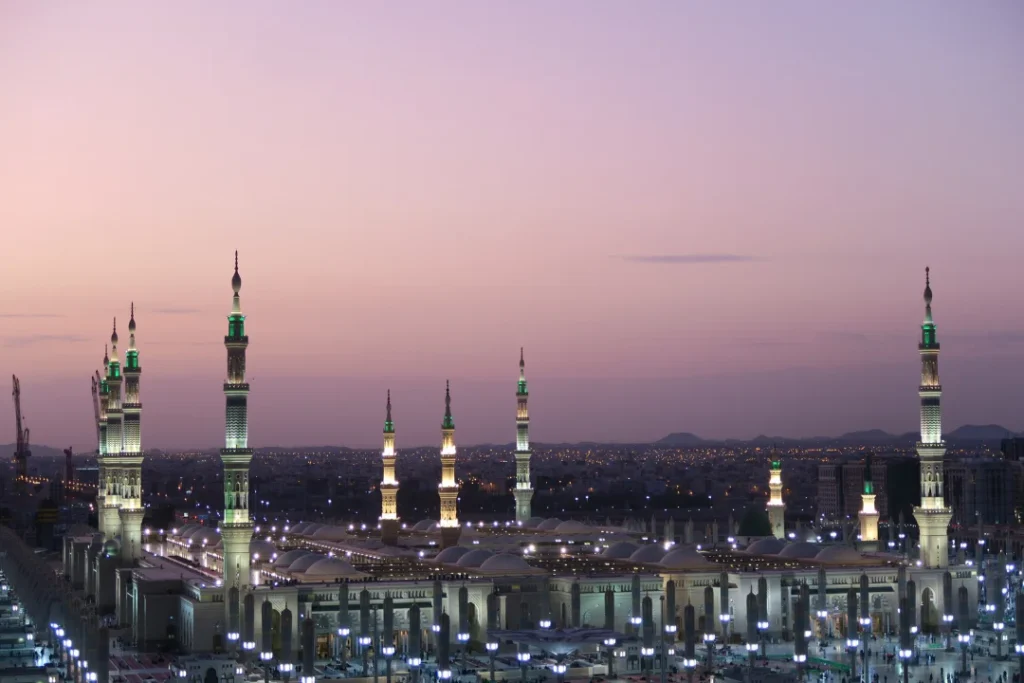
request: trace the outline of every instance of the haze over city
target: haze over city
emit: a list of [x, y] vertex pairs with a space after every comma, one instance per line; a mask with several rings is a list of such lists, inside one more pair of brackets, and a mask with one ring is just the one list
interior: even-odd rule
[[909, 2], [876, 6], [798, 3], [747, 12], [720, 4], [535, 2], [409, 6], [304, 2], [300, 12], [268, 1], [158, 5], [14, 2], [0, 8], [0, 79], [7, 95], [0, 111], [0, 216], [6, 256], [0, 286], [0, 371], [20, 376], [27, 420], [38, 443], [95, 445], [88, 377], [99, 366], [114, 315], [125, 327], [134, 300], [144, 377], [146, 448], [217, 447], [223, 443], [224, 320], [230, 309], [232, 252], [239, 249], [249, 347], [251, 445], [379, 445], [386, 389], [393, 391], [398, 447], [437, 443], [446, 379], [450, 379], [459, 443], [512, 441], [519, 346], [525, 346], [533, 440], [649, 441], [679, 430], [711, 438], [827, 434], [876, 427], [900, 433], [914, 429], [924, 266], [931, 265], [942, 357], [945, 425], [992, 421], [1023, 430], [1018, 371], [1024, 356], [1019, 273], [1024, 237], [1024, 154], [1023, 7], [1018, 3]]

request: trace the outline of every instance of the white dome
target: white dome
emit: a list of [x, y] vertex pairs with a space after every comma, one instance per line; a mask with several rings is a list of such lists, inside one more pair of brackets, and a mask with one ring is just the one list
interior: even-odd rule
[[464, 555], [470, 552], [470, 549], [462, 546], [451, 546], [439, 552], [434, 558], [436, 562], [448, 564], [455, 564]]
[[555, 518], [549, 518], [540, 523], [537, 527], [538, 530], [547, 531], [552, 531], [556, 530], [558, 526], [562, 523], [562, 520]]
[[198, 525], [189, 525], [180, 532], [180, 537], [186, 539], [192, 539], [196, 534], [205, 529], [205, 527]]
[[666, 554], [661, 560], [659, 564], [668, 569], [682, 570], [685, 569], [697, 569], [704, 570], [710, 567], [711, 563], [692, 546], [684, 545], [673, 549]]
[[310, 566], [303, 574], [303, 578], [312, 578], [316, 577], [331, 578], [346, 576], [359, 573], [347, 562], [337, 558], [322, 558]]
[[649, 544], [639, 547], [629, 558], [630, 562], [647, 563], [659, 563], [666, 554], [666, 552], [659, 544]]
[[630, 542], [624, 541], [618, 541], [603, 551], [602, 555], [609, 559], [627, 559], [637, 550], [638, 546]]
[[747, 553], [758, 555], [774, 555], [779, 553], [785, 548], [786, 544], [783, 540], [772, 537], [773, 538], [762, 538], [750, 544], [746, 549]]
[[289, 564], [286, 570], [290, 573], [299, 573], [304, 572], [316, 563], [325, 558], [324, 555], [313, 553], [308, 553]]
[[483, 562], [494, 556], [494, 553], [484, 548], [476, 548], [466, 553], [460, 557], [456, 563], [458, 567], [473, 568], [480, 567]]
[[304, 535], [307, 529], [313, 522], [300, 522], [300, 523], [290, 527], [288, 533], [294, 535]]
[[538, 527], [545, 521], [544, 518], [538, 517], [531, 517], [523, 524], [527, 528], [533, 529]]
[[295, 561], [301, 557], [312, 554], [310, 551], [303, 549], [294, 549], [280, 555], [272, 563], [272, 567], [277, 568], [287, 568]]
[[302, 532], [298, 533], [298, 535], [308, 538], [313, 536], [317, 531], [325, 526], [325, 525], [317, 523], [310, 523], [305, 526]]
[[838, 545], [831, 545], [823, 548], [816, 554], [815, 559], [823, 563], [844, 565], [855, 564], [864, 564], [867, 560], [858, 552], [853, 547]]
[[786, 545], [778, 554], [779, 557], [790, 559], [813, 559], [819, 552], [822, 547], [805, 541], [793, 542]]
[[418, 522], [412, 527], [412, 531], [421, 532], [427, 532], [432, 530], [437, 526], [437, 522], [429, 519], [425, 519]]
[[563, 533], [586, 533], [594, 530], [589, 526], [581, 522], [573, 520], [562, 521], [557, 527], [555, 531]]
[[493, 572], [514, 572], [532, 571], [532, 567], [524, 560], [519, 556], [508, 554], [499, 554], [493, 556], [482, 563], [479, 568], [484, 571]]
[[342, 527], [336, 526], [320, 526], [311, 536], [312, 540], [335, 541], [345, 540], [348, 536], [347, 532]]
[[217, 541], [220, 540], [220, 536], [213, 528], [199, 528], [191, 534], [190, 539], [195, 545], [202, 545], [205, 539], [207, 547], [212, 547], [216, 545]]
[[261, 559], [270, 560], [272, 556], [276, 551], [276, 546], [269, 542], [254, 538], [249, 545], [250, 554], [253, 556], [258, 553]]

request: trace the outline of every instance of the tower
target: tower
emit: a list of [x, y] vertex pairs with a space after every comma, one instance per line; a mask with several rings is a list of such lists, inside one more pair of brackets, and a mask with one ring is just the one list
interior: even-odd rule
[[[242, 284], [238, 269], [238, 255], [236, 250], [234, 274], [232, 278], [233, 304], [231, 313], [228, 317], [229, 326], [224, 341], [227, 352], [227, 378], [223, 386], [226, 402], [226, 437], [225, 446], [220, 453], [224, 471], [224, 516], [221, 528], [223, 547], [223, 583], [226, 597], [243, 594], [251, 582], [249, 547], [253, 532], [253, 525], [249, 515], [249, 469], [253, 451], [248, 447], [247, 402], [249, 387], [245, 380], [245, 362], [248, 339], [245, 333], [245, 317], [242, 313], [239, 292]], [[232, 610], [231, 599], [225, 599], [226, 616], [225, 623], [230, 623]], [[238, 594], [232, 593], [231, 588], [237, 588]]]
[[871, 458], [869, 454], [865, 459], [864, 470], [862, 500], [862, 508], [859, 514], [861, 543], [863, 549], [872, 551], [877, 550], [879, 514], [875, 507], [876, 494], [874, 490], [871, 467]]
[[398, 540], [399, 520], [397, 513], [397, 502], [398, 482], [395, 476], [396, 455], [395, 448], [395, 432], [391, 411], [390, 390], [387, 391], [386, 416], [383, 432], [384, 444], [382, 453], [383, 467], [383, 474], [380, 486], [382, 500], [381, 523], [381, 538], [384, 543], [390, 545], [396, 545]]
[[781, 476], [781, 461], [777, 453], [773, 452], [771, 464], [769, 485], [770, 497], [767, 508], [773, 536], [779, 539], [785, 539], [785, 506], [782, 495], [783, 487]]
[[129, 326], [129, 343], [123, 371], [124, 382], [123, 421], [123, 443], [122, 452], [118, 457], [120, 468], [122, 489], [119, 500], [119, 514], [121, 530], [121, 556], [123, 561], [130, 562], [140, 558], [142, 549], [142, 525], [144, 513], [141, 498], [141, 469], [143, 458], [141, 443], [141, 408], [139, 383], [141, 372], [138, 352], [135, 342], [136, 323], [134, 317], [134, 305], [132, 302]]
[[105, 498], [104, 529], [105, 536], [109, 541], [120, 533], [120, 521], [119, 517], [120, 497], [123, 479], [119, 460], [123, 447], [123, 416], [121, 392], [123, 379], [117, 349], [118, 339], [115, 317], [110, 341], [111, 347], [107, 367], [106, 383], [108, 388], [107, 407], [106, 451], [104, 457], [107, 490]]
[[530, 459], [531, 455], [529, 438], [528, 393], [523, 352], [522, 347], [519, 365], [520, 371], [516, 394], [517, 404], [516, 426], [517, 430], [517, 445], [515, 454], [516, 474], [516, 486], [514, 494], [516, 503], [516, 522], [523, 525], [532, 515], [531, 510], [531, 503], [533, 491], [530, 474]]
[[459, 487], [455, 477], [456, 448], [454, 437], [455, 427], [453, 418], [451, 413], [450, 384], [446, 382], [445, 413], [442, 424], [442, 443], [440, 452], [442, 467], [442, 477], [439, 486], [440, 510], [440, 524], [443, 549], [457, 544], [461, 531], [457, 514], [457, 502]]
[[919, 526], [920, 559], [926, 568], [945, 568], [948, 564], [948, 552], [947, 531], [952, 515], [951, 509], [945, 506], [943, 494], [943, 460], [945, 445], [942, 436], [941, 413], [941, 387], [938, 368], [939, 345], [931, 312], [932, 292], [930, 285], [930, 269], [926, 268], [926, 286], [924, 291], [925, 313], [919, 350], [922, 366], [921, 380], [919, 388], [920, 406], [920, 440], [916, 446], [920, 467], [921, 505], [914, 508], [914, 516]]
[[107, 498], [108, 490], [112, 483], [108, 477], [106, 460], [107, 450], [107, 414], [109, 395], [109, 385], [107, 381], [107, 377], [109, 370], [109, 355], [105, 346], [102, 376], [97, 371], [98, 387], [98, 437], [97, 459], [98, 477], [97, 500], [97, 515], [98, 527], [108, 538], [112, 538], [114, 534], [107, 534], [108, 514], [107, 510], [108, 506]]

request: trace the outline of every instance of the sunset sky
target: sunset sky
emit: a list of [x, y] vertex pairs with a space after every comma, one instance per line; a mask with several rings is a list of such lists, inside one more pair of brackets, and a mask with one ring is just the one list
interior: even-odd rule
[[[526, 346], [533, 440], [652, 440], [676, 430], [712, 437], [831, 434], [871, 427], [908, 432], [917, 426], [918, 339], [925, 265], [932, 266], [947, 428], [969, 422], [1024, 427], [1024, 4], [1013, 0], [820, 3], [490, 0], [407, 3], [249, 0], [158, 3], [7, 0], [0, 9], [0, 373], [19, 375], [33, 441], [55, 446], [95, 444], [88, 376], [99, 367], [114, 315], [126, 329], [130, 301], [136, 302], [142, 381], [144, 447], [222, 445], [224, 349], [233, 250], [239, 249], [248, 332], [252, 445], [378, 445], [387, 387], [392, 390], [399, 447], [438, 443], [445, 379], [450, 378], [459, 444], [513, 440], [518, 347]], [[0, 410], [0, 443], [14, 441], [14, 420]]]

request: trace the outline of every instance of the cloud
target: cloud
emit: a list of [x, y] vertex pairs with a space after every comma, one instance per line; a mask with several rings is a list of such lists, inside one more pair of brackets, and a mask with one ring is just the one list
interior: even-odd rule
[[85, 341], [84, 337], [79, 335], [65, 334], [36, 334], [32, 335], [10, 336], [0, 338], [4, 347], [11, 348], [19, 348], [33, 345], [53, 342], [68, 343], [80, 343]]
[[661, 254], [631, 255], [619, 256], [622, 260], [639, 263], [662, 264], [697, 264], [743, 262], [755, 261], [760, 259], [746, 255], [719, 253], [696, 253], [694, 254]]
[[153, 312], [158, 314], [175, 315], [186, 315], [197, 314], [201, 312], [198, 308], [178, 307], [164, 307], [162, 308], [153, 309]]
[[7, 319], [27, 319], [50, 318], [62, 318], [66, 316], [64, 314], [50, 313], [0, 313], [0, 318]]

